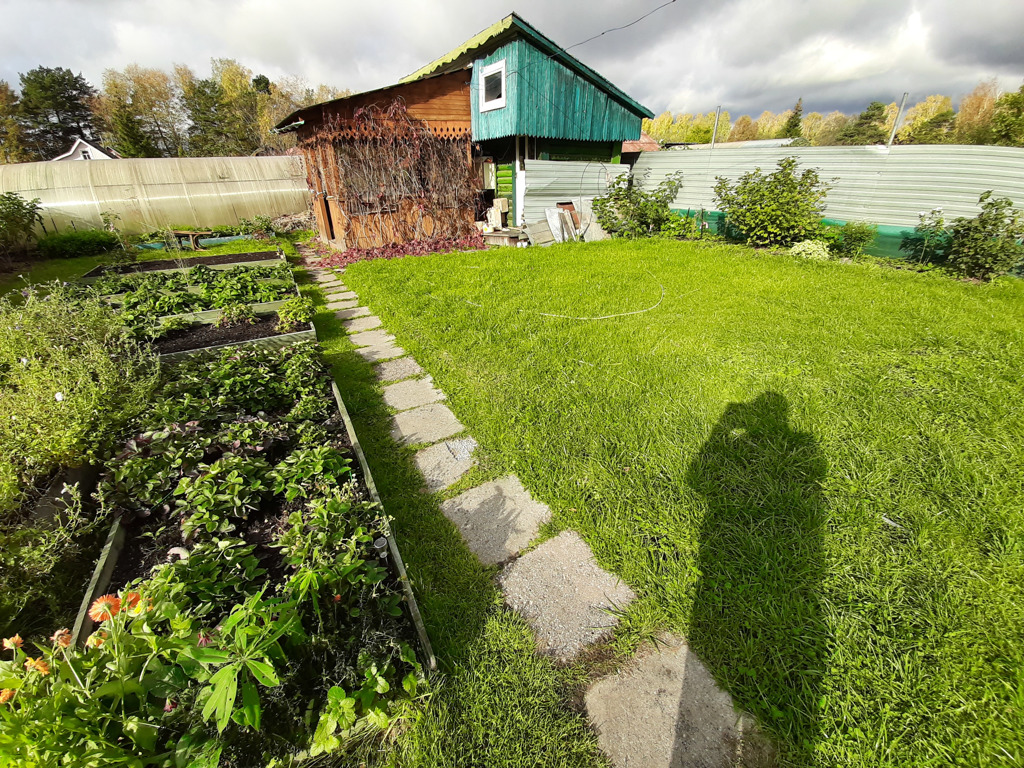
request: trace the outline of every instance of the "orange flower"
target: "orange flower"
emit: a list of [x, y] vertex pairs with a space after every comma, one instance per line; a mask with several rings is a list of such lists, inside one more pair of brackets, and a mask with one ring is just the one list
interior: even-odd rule
[[88, 615], [93, 621], [102, 622], [111, 619], [119, 613], [121, 608], [121, 601], [117, 596], [108, 594], [100, 597], [95, 600], [89, 610]]
[[15, 693], [15, 689], [2, 689], [0, 692], [0, 704], [6, 703], [10, 701], [14, 698]]
[[141, 614], [143, 610], [147, 611], [151, 611], [153, 607], [151, 598], [146, 598], [143, 603], [141, 595], [137, 592], [126, 592], [121, 599], [121, 608], [129, 612], [133, 615]]
[[29, 657], [26, 661], [24, 665], [26, 669], [33, 670], [44, 676], [49, 674], [50, 670], [49, 664], [42, 658], [33, 658]]
[[9, 638], [5, 638], [3, 641], [3, 648], [6, 650], [12, 650], [21, 649], [23, 645], [23, 640], [18, 633]]
[[106, 632], [101, 630], [98, 630], [90, 635], [86, 642], [87, 646], [91, 648], [98, 648], [104, 643], [108, 636]]
[[67, 648], [71, 645], [72, 637], [70, 631], [65, 628], [63, 629], [58, 629], [50, 638], [52, 643], [61, 647]]

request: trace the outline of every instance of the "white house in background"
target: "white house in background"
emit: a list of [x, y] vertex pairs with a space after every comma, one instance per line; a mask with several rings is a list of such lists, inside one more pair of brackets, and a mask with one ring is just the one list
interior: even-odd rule
[[81, 160], [99, 160], [120, 159], [120, 155], [112, 149], [102, 147], [88, 142], [81, 138], [77, 138], [70, 149], [63, 154], [52, 159], [52, 161]]

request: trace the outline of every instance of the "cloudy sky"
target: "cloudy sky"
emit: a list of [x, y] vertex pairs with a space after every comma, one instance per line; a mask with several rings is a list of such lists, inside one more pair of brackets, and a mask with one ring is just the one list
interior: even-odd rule
[[[656, 112], [708, 111], [721, 104], [734, 115], [789, 108], [802, 95], [806, 111], [859, 111], [871, 100], [893, 101], [909, 90], [912, 102], [931, 93], [945, 93], [956, 100], [981, 80], [996, 77], [1003, 89], [1016, 89], [1024, 78], [1024, 2], [1020, 0], [980, 0], [970, 3], [943, 0], [746, 0], [677, 0], [628, 29], [609, 33], [571, 52]], [[514, 7], [459, 0], [37, 0], [0, 0], [0, 78], [16, 84], [18, 74], [39, 65], [69, 67], [98, 85], [105, 68], [120, 68], [131, 62], [167, 69], [174, 63], [187, 63], [199, 73], [208, 72], [210, 57], [231, 57], [272, 78], [288, 74], [358, 91], [390, 84], [492, 24]], [[567, 47], [609, 28], [627, 24], [665, 0], [558, 2], [551, 0], [522, 0], [513, 9], [559, 44]]]

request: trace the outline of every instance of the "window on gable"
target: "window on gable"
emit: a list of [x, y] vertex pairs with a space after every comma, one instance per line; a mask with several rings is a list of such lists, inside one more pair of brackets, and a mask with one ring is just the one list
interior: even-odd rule
[[506, 63], [504, 59], [483, 68], [480, 77], [479, 112], [503, 108], [506, 104]]

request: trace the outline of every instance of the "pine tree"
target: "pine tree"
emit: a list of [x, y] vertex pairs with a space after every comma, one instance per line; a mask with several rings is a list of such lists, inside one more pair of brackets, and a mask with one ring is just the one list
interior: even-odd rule
[[218, 82], [211, 79], [202, 79], [190, 84], [184, 95], [183, 99], [190, 123], [188, 131], [188, 155], [193, 156], [230, 156], [249, 153], [242, 151], [238, 141], [238, 133], [234, 115], [226, 101], [223, 89]]
[[143, 129], [138, 118], [127, 104], [120, 101], [115, 108], [112, 123], [114, 139], [114, 147], [122, 157], [129, 158], [160, 157], [161, 153]]
[[20, 75], [21, 86], [20, 113], [26, 136], [26, 144], [33, 155], [38, 159], [50, 159], [66, 151], [76, 138], [95, 139], [95, 133], [90, 102], [96, 95], [95, 91], [82, 75], [75, 75], [70, 69], [39, 67]]
[[867, 109], [841, 131], [836, 139], [836, 144], [843, 145], [869, 145], [886, 143], [888, 137], [885, 130], [886, 112], [886, 106], [883, 102], [874, 101], [869, 104]]
[[778, 138], [798, 138], [802, 137], [802, 117], [803, 111], [802, 102], [802, 98], [799, 98], [781, 131]]

